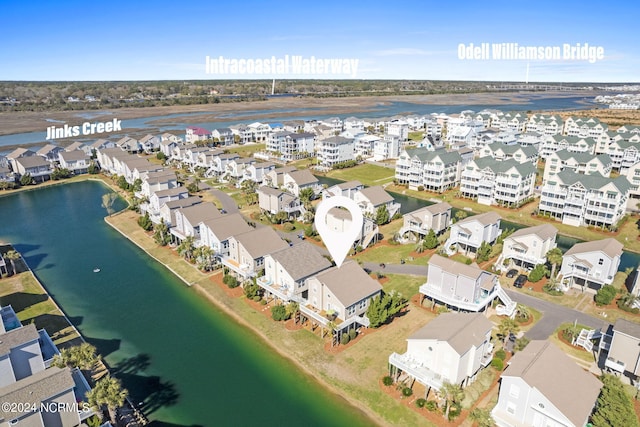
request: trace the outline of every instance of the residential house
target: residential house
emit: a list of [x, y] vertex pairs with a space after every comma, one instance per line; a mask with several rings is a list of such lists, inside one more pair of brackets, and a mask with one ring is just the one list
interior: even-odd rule
[[281, 131], [282, 132], [272, 132], [266, 145], [266, 149], [267, 151], [280, 153], [280, 158], [285, 161], [292, 161], [307, 157], [314, 153], [315, 140], [315, 136], [313, 133], [305, 132], [300, 132], [302, 133]]
[[131, 137], [125, 136], [116, 142], [116, 146], [118, 146], [122, 150], [132, 154], [140, 152], [141, 148], [141, 145], [139, 141]]
[[441, 234], [447, 230], [451, 222], [451, 214], [452, 206], [445, 202], [443, 202], [423, 207], [403, 215], [403, 226], [399, 232], [401, 236], [407, 233], [412, 233], [417, 236], [418, 240], [426, 236], [432, 229], [436, 235]]
[[[187, 207], [202, 203], [202, 199], [196, 196], [192, 196], [169, 201], [168, 201], [162, 205], [158, 213], [150, 213], [150, 218], [155, 225], [163, 222], [169, 227], [176, 223], [175, 214], [178, 209]], [[141, 206], [141, 211], [145, 211], [145, 207], [143, 203]], [[146, 212], [150, 212], [147, 209]]]
[[355, 261], [348, 261], [343, 263], [341, 267], [333, 267], [317, 274], [309, 280], [307, 304], [319, 311], [335, 315], [339, 320], [347, 321], [353, 318], [364, 316], [370, 303], [371, 299], [381, 294], [382, 288], [380, 284], [369, 276]]
[[546, 135], [554, 135], [562, 133], [564, 126], [564, 121], [559, 115], [532, 114], [529, 118], [526, 126], [527, 132], [537, 132]]
[[587, 175], [594, 174], [598, 174], [609, 178], [613, 164], [610, 156], [606, 154], [593, 155], [588, 153], [573, 152], [563, 149], [549, 155], [546, 160], [543, 177], [543, 183], [545, 183], [552, 177], [556, 176], [558, 172], [565, 170]]
[[511, 207], [518, 207], [533, 198], [537, 168], [532, 162], [520, 163], [514, 159], [496, 161], [490, 156], [475, 159], [467, 164], [461, 174], [460, 192], [463, 197], [476, 199], [478, 203], [488, 205], [499, 205]]
[[[612, 161], [612, 167], [617, 170], [623, 175], [633, 164], [640, 162], [640, 145], [637, 141], [625, 140], [621, 140], [619, 141], [611, 142], [608, 147], [607, 152]], [[638, 140], [640, 136], [636, 135]]]
[[258, 122], [254, 122], [247, 126], [251, 134], [252, 141], [257, 142], [263, 142], [267, 141], [270, 133], [271, 133], [271, 129], [270, 125]]
[[229, 237], [253, 230], [246, 222], [242, 216], [238, 213], [222, 215], [221, 217], [207, 220], [199, 224], [202, 244], [214, 250], [219, 257], [229, 256]]
[[493, 244], [501, 233], [500, 226], [501, 217], [495, 212], [489, 212], [468, 217], [455, 223], [451, 227], [451, 233], [449, 238], [445, 244], [445, 250], [450, 251], [455, 248], [453, 252], [458, 251], [463, 251], [467, 254], [475, 254], [483, 243]]
[[290, 217], [297, 218], [305, 211], [299, 199], [294, 195], [281, 190], [266, 186], [262, 186], [257, 189], [259, 207], [262, 210], [274, 215], [284, 211]]
[[190, 126], [186, 128], [185, 141], [188, 144], [192, 144], [198, 141], [205, 141], [211, 139], [211, 132], [201, 127]]
[[264, 181], [265, 185], [267, 185], [271, 187], [278, 188], [284, 185], [284, 175], [297, 170], [294, 166], [286, 166], [284, 167], [276, 168], [266, 174]]
[[322, 190], [318, 180], [307, 168], [303, 170], [296, 170], [284, 174], [283, 179], [283, 185], [284, 189], [295, 195], [297, 197], [299, 197], [301, 191], [307, 188], [311, 188], [316, 195]]
[[636, 323], [622, 318], [618, 318], [613, 326], [613, 334], [605, 364], [605, 368], [618, 374], [623, 375], [631, 379], [634, 385], [638, 385], [638, 378], [640, 375], [640, 325]]
[[53, 164], [58, 161], [59, 157], [58, 158], [58, 153], [63, 152], [65, 148], [51, 144], [47, 144], [36, 152], [37, 155], [42, 157], [49, 162]]
[[159, 150], [160, 146], [161, 138], [150, 134], [147, 134], [138, 141], [142, 150], [147, 153], [151, 153]]
[[551, 153], [563, 150], [567, 150], [571, 152], [577, 152], [588, 153], [593, 155], [595, 154], [596, 142], [593, 138], [588, 137], [568, 136], [558, 135], [549, 136], [543, 139], [539, 149], [541, 158], [546, 159]]
[[263, 226], [243, 233], [231, 235], [228, 240], [229, 246], [229, 255], [222, 258], [221, 262], [242, 279], [247, 279], [256, 275], [263, 276], [263, 274], [257, 274], [265, 268], [264, 263], [265, 256], [272, 253], [289, 247], [289, 244], [283, 240], [273, 228], [267, 226]]
[[81, 150], [85, 152], [90, 156], [91, 154], [90, 150], [88, 146], [81, 142], [76, 141], [69, 145], [64, 148], [65, 151], [70, 151]]
[[51, 164], [41, 156], [29, 156], [27, 157], [20, 157], [14, 160], [15, 167], [14, 171], [21, 176], [28, 174], [37, 182], [42, 182], [49, 179], [52, 171]]
[[554, 344], [548, 341], [536, 341], [529, 342], [525, 348], [514, 355], [501, 377], [498, 401], [491, 414], [498, 427], [552, 426], [565, 427], [582, 427], [586, 425], [596, 403], [602, 384], [595, 376], [584, 370], [573, 360]]
[[422, 189], [427, 191], [442, 192], [459, 185], [462, 165], [462, 158], [459, 152], [455, 151], [449, 152], [442, 150], [430, 151], [425, 148], [416, 148], [418, 149], [404, 150], [396, 163], [396, 178], [400, 183], [407, 184], [410, 189], [418, 190]]
[[355, 160], [355, 144], [353, 139], [346, 138], [339, 136], [334, 136], [325, 139], [320, 142], [320, 147], [318, 153], [318, 165], [327, 169], [331, 169], [337, 164]]
[[[352, 230], [352, 218], [350, 213], [346, 209], [332, 208], [327, 213], [325, 220], [327, 227], [331, 230], [337, 233], [345, 233], [348, 231]], [[359, 246], [364, 249], [373, 243], [377, 243], [379, 235], [379, 228], [374, 219], [367, 217], [363, 217], [363, 222], [361, 228], [356, 236], [352, 245], [353, 249]]]
[[407, 340], [407, 350], [404, 354], [392, 353], [389, 357], [389, 363], [394, 379], [405, 378], [417, 381], [427, 387], [427, 392], [432, 389], [440, 390], [444, 382], [465, 386], [472, 382], [480, 370], [488, 366], [493, 356], [493, 345], [491, 341], [491, 334], [493, 327], [493, 323], [480, 313], [460, 313], [451, 312], [441, 314], [410, 336]]
[[602, 227], [614, 227], [625, 213], [632, 185], [626, 177], [608, 178], [603, 177], [598, 174], [584, 175], [569, 171], [561, 171], [543, 185], [539, 205], [539, 212], [561, 220], [565, 224], [576, 226], [587, 225]]
[[531, 269], [539, 264], [544, 264], [547, 262], [546, 255], [550, 250], [556, 248], [557, 229], [553, 225], [547, 224], [537, 226], [529, 227], [517, 230], [504, 239], [502, 252], [496, 264], [499, 267], [505, 266], [504, 261], [508, 261], [508, 266], [515, 265], [527, 269]]
[[253, 164], [257, 163], [256, 158], [234, 158], [227, 163], [225, 170], [223, 174], [223, 178], [229, 180], [233, 180], [237, 182], [241, 181], [244, 177], [245, 172], [246, 168]]
[[0, 390], [9, 385], [42, 371], [46, 368], [42, 352], [39, 343], [40, 335], [34, 324], [29, 324], [11, 330], [0, 335], [0, 374]]
[[608, 131], [608, 125], [595, 118], [569, 117], [565, 120], [563, 134], [570, 136], [577, 136], [583, 138], [589, 137], [592, 138], [597, 139]]
[[62, 151], [58, 153], [59, 163], [61, 168], [66, 169], [70, 171], [75, 174], [80, 174], [87, 173], [88, 168], [91, 163], [91, 161], [87, 153], [81, 150], [75, 150], [73, 151]]
[[117, 147], [115, 143], [111, 141], [103, 139], [99, 139], [89, 145], [92, 153], [95, 151], [96, 152], [100, 150], [101, 150], [109, 149]]
[[164, 134], [162, 139], [159, 145], [159, 151], [163, 153], [167, 158], [171, 158], [172, 154], [175, 149], [180, 143], [177, 142], [171, 139], [164, 139]]
[[342, 182], [333, 186], [323, 190], [322, 193], [323, 198], [326, 198], [334, 196], [342, 196], [354, 199], [356, 193], [364, 189], [364, 185], [359, 181], [355, 180], [350, 181]]
[[196, 247], [201, 246], [200, 233], [200, 223], [213, 219], [221, 217], [222, 215], [215, 205], [209, 202], [205, 202], [178, 209], [174, 212], [175, 222], [172, 223], [173, 227], [170, 228], [170, 232], [176, 239], [178, 244], [189, 236], [194, 236], [194, 243]]
[[352, 198], [360, 207], [364, 215], [375, 219], [379, 209], [386, 209], [389, 215], [390, 220], [394, 215], [400, 211], [400, 204], [396, 202], [392, 196], [384, 190], [382, 186], [370, 186], [355, 192]]
[[376, 143], [382, 139], [379, 136], [367, 134], [362, 133], [355, 136], [354, 141], [354, 145], [355, 155], [364, 158], [370, 157], [374, 155], [374, 148], [376, 147]]
[[262, 162], [260, 163], [252, 163], [245, 167], [243, 174], [242, 181], [249, 180], [255, 182], [259, 184], [263, 183], [268, 173], [275, 170], [275, 164], [268, 162]]
[[211, 131], [211, 136], [214, 142], [222, 146], [228, 146], [234, 144], [234, 136], [232, 130], [229, 128], [218, 128]]
[[266, 291], [284, 301], [296, 300], [301, 302], [308, 300], [309, 279], [332, 266], [331, 262], [326, 259], [313, 245], [307, 242], [302, 242], [295, 245], [272, 252], [264, 256], [264, 265], [265, 269], [264, 276], [259, 278], [257, 282]]
[[235, 137], [237, 136], [239, 140], [238, 143], [241, 144], [246, 144], [252, 142], [253, 137], [253, 133], [251, 128], [246, 125], [242, 124], [232, 125], [231, 124], [230, 128], [234, 136], [234, 140], [236, 139]]
[[373, 155], [374, 159], [380, 161], [380, 160], [393, 159], [398, 158], [400, 154], [400, 151], [404, 143], [398, 136], [392, 135], [384, 135], [383, 139], [376, 139], [374, 142]]
[[479, 312], [485, 310], [495, 298], [499, 298], [507, 308], [507, 314], [512, 314], [516, 304], [506, 294], [500, 286], [497, 276], [481, 269], [475, 264], [467, 265], [435, 254], [429, 259], [426, 283], [420, 286], [419, 291], [422, 297], [430, 299], [434, 305], [439, 302], [455, 309], [473, 312]]
[[640, 198], [640, 161], [630, 166], [624, 173], [623, 176], [626, 176], [631, 185], [630, 194], [629, 192], [630, 199], [633, 204], [632, 208], [637, 208], [636, 204], [638, 202], [636, 199]]
[[395, 119], [387, 122], [385, 126], [385, 135], [394, 136], [398, 138], [401, 143], [408, 140], [409, 124], [404, 120]]
[[148, 211], [150, 215], [154, 214], [157, 215], [164, 204], [168, 202], [189, 197], [188, 192], [185, 187], [176, 187], [163, 190], [157, 191], [150, 195], [148, 204], [140, 205], [141, 210]]
[[8, 167], [0, 166], [0, 182], [15, 182], [15, 178], [13, 173]]
[[486, 145], [479, 151], [479, 157], [484, 157], [489, 156], [497, 161], [503, 161], [512, 159], [520, 163], [536, 163], [538, 159], [538, 151], [535, 147], [529, 146], [522, 146], [518, 144], [506, 145], [498, 142], [494, 142]]
[[142, 179], [141, 191], [135, 196], [142, 199], [149, 198], [154, 193], [158, 191], [165, 190], [178, 187], [177, 177], [175, 172], [172, 170], [159, 170], [161, 171], [150, 172], [146, 173]]
[[612, 238], [609, 238], [601, 240], [577, 243], [563, 255], [563, 260], [559, 275], [560, 284], [566, 289], [572, 286], [585, 290], [590, 289], [594, 292], [604, 285], [610, 285], [613, 281], [620, 264], [620, 257], [622, 256], [623, 244]]
[[332, 118], [328, 118], [320, 120], [319, 119], [319, 124], [327, 126], [331, 129], [331, 132], [335, 135], [336, 135], [343, 131], [343, 122], [340, 118], [336, 117], [330, 117]]
[[6, 157], [8, 164], [12, 171], [17, 173], [17, 169], [16, 160], [19, 158], [35, 156], [37, 154], [33, 151], [25, 148], [19, 147], [7, 154], [6, 153]]

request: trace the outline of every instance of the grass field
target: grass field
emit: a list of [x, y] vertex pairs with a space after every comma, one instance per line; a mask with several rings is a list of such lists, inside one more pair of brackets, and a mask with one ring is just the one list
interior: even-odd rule
[[420, 255], [413, 254], [416, 244], [396, 245], [389, 245], [385, 243], [376, 245], [356, 255], [354, 258], [362, 262], [382, 262], [390, 264], [400, 264], [401, 259], [405, 260], [407, 264], [423, 265], [427, 265], [429, 256], [420, 254]]
[[267, 145], [263, 143], [257, 143], [255, 144], [249, 144], [237, 146], [228, 149], [229, 152], [233, 153], [237, 153], [243, 157], [252, 157], [255, 152], [263, 151]]
[[347, 181], [352, 180], [357, 180], [367, 186], [382, 185], [393, 181], [395, 173], [393, 169], [370, 164], [362, 164], [351, 168], [333, 170], [327, 173], [328, 177]]

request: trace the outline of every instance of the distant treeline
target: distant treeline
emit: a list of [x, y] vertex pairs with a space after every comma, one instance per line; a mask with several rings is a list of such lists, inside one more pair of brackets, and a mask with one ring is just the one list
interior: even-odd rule
[[[216, 80], [204, 81], [197, 81], [67, 82], [0, 82], [0, 111], [51, 111], [97, 109], [111, 109], [125, 107], [142, 107], [205, 104], [225, 102], [240, 102], [250, 100], [263, 100], [272, 93], [272, 80]], [[492, 82], [430, 81], [424, 80], [276, 80], [275, 94], [280, 95], [318, 97], [371, 96], [382, 95], [466, 93], [486, 92], [501, 82]], [[585, 83], [576, 83], [575, 88], [584, 87]], [[573, 86], [564, 82], [563, 86]]]

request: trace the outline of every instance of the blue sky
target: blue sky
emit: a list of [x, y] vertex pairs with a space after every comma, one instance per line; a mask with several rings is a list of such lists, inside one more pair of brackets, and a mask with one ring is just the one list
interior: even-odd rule
[[[590, 82], [638, 82], [640, 66], [640, 38], [637, 33], [637, 18], [640, 6], [636, 1], [619, 7], [611, 5], [587, 6], [577, 1], [552, 1], [523, 2], [498, 0], [490, 2], [373, 1], [356, 3], [331, 1], [310, 5], [292, 1], [225, 3], [210, 1], [180, 2], [159, 0], [147, 5], [117, 0], [100, 4], [67, 0], [62, 6], [56, 2], [21, 2], [0, 0], [3, 32], [0, 47], [0, 80], [140, 80], [242, 78], [330, 78], [335, 76], [286, 74], [222, 75], [205, 73], [205, 56], [248, 60], [299, 55], [303, 57], [358, 59], [357, 79], [419, 79], [525, 81], [529, 62], [529, 81]], [[552, 47], [579, 43], [604, 48], [604, 58], [593, 63], [583, 60], [472, 60], [459, 58], [458, 46], [471, 44], [517, 43], [522, 46]]]

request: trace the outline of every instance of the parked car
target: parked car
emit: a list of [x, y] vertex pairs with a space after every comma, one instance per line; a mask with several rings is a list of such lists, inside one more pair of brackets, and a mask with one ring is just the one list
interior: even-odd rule
[[518, 270], [516, 269], [511, 269], [506, 273], [506, 277], [509, 278], [517, 277], [515, 276], [518, 274]]
[[527, 275], [521, 274], [515, 279], [514, 283], [514, 287], [518, 288], [522, 288], [527, 281], [528, 279]]

